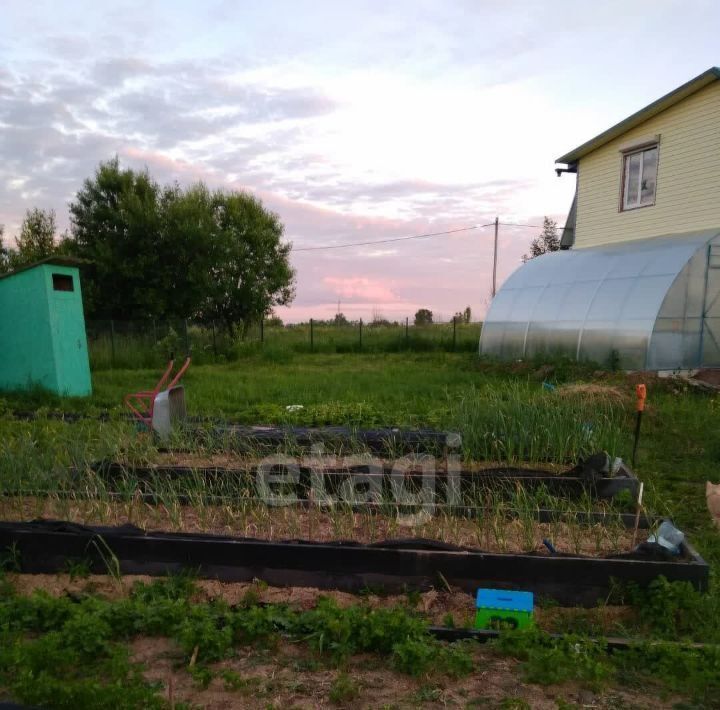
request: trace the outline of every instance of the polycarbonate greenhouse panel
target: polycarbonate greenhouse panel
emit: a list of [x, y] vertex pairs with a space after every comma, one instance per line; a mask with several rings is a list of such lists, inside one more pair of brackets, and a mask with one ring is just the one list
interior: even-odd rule
[[719, 230], [670, 235], [598, 247], [555, 252], [529, 261], [513, 273], [497, 294], [483, 325], [480, 352], [509, 360], [544, 354], [605, 363], [618, 357], [622, 368], [665, 370], [720, 366], [720, 234]]

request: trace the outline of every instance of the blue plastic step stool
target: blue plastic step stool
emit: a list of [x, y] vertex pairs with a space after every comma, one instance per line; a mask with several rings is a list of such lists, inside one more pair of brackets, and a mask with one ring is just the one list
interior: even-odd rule
[[479, 629], [499, 628], [516, 628], [520, 629], [527, 628], [533, 624], [534, 597], [532, 592], [485, 589], [481, 588], [477, 590], [476, 603], [476, 618], [475, 627]]

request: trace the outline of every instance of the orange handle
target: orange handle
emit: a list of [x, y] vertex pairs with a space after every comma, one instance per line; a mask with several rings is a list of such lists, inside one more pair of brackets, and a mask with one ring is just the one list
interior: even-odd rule
[[637, 406], [637, 411], [640, 412], [644, 411], [645, 406], [645, 402], [647, 394], [645, 384], [639, 384], [636, 386]]

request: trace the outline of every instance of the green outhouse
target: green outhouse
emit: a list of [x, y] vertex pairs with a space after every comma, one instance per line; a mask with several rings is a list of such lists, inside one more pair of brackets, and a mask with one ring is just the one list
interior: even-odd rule
[[79, 260], [63, 257], [53, 257], [0, 276], [0, 390], [11, 391], [39, 387], [63, 396], [85, 396], [91, 394], [91, 381], [78, 264]]

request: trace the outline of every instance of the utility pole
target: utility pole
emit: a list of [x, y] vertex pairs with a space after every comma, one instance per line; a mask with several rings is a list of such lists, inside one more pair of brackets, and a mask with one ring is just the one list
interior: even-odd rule
[[497, 262], [498, 240], [498, 235], [499, 219], [497, 216], [494, 223], [494, 245], [493, 264], [492, 287], [492, 297], [494, 298], [496, 294], [496, 282]]

